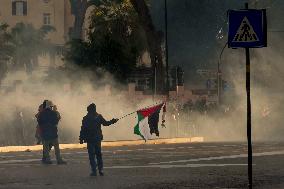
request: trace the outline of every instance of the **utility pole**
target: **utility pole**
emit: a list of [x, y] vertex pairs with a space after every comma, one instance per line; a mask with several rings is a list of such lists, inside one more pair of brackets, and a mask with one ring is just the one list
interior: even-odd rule
[[156, 100], [157, 90], [157, 69], [155, 64], [154, 73], [154, 102]]
[[222, 53], [223, 55], [224, 50], [228, 43], [226, 43], [222, 49], [221, 53], [220, 53], [218, 62], [217, 67], [217, 97], [218, 105], [222, 104], [221, 103], [222, 92], [221, 85], [222, 77], [222, 73], [220, 68]]
[[220, 71], [220, 63], [218, 60], [217, 75], [217, 99], [218, 97], [217, 101], [219, 106], [221, 103], [220, 104], [221, 98], [220, 83], [221, 72]]
[[168, 98], [169, 96], [169, 73], [168, 58], [168, 23], [167, 8], [167, 0], [164, 1], [165, 11], [165, 16], [164, 14], [165, 18], [165, 53], [166, 69], [166, 92]]
[[176, 118], [177, 124], [176, 133], [176, 137], [180, 136], [179, 135], [179, 98], [178, 83], [178, 66], [176, 66], [176, 80], [175, 78], [176, 82], [175, 81], [176, 89], [176, 110], [177, 114]]

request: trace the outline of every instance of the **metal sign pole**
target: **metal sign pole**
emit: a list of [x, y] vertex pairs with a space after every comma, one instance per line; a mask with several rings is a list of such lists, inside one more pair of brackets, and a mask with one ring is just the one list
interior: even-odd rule
[[[250, 89], [250, 53], [249, 48], [245, 48], [246, 56], [246, 83], [247, 101], [247, 133], [248, 151], [248, 173], [249, 185], [249, 189], [252, 189], [252, 151], [251, 132], [251, 108]], [[245, 8], [248, 9], [248, 3], [245, 3]]]
[[249, 48], [247, 48], [245, 49], [246, 53], [246, 82], [247, 100], [247, 131], [248, 149], [248, 170], [249, 184], [249, 188], [251, 189], [252, 187], [252, 149], [251, 132], [251, 107], [250, 90], [250, 53]]
[[245, 4], [245, 9], [239, 10], [229, 10], [228, 14], [229, 22], [228, 43], [228, 47], [235, 48], [245, 48], [246, 56], [246, 82], [247, 104], [247, 132], [248, 154], [248, 175], [249, 185], [248, 185], [250, 189], [252, 188], [252, 139], [251, 132], [252, 134], [251, 117], [251, 108], [250, 85], [250, 48], [258, 48], [267, 47], [267, 34], [266, 9], [257, 10], [259, 9], [248, 9], [248, 3]]

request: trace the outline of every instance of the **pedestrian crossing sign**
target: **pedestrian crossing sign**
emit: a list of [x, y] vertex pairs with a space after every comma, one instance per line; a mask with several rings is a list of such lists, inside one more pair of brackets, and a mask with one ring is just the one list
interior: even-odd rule
[[265, 10], [247, 9], [249, 10], [229, 10], [228, 12], [229, 22], [228, 45], [229, 47], [236, 48], [240, 47], [247, 48], [252, 48], [263, 47], [267, 46], [267, 37], [266, 14]]
[[236, 35], [234, 37], [233, 42], [255, 42], [259, 41], [258, 37], [250, 23], [247, 18], [248, 17], [244, 17], [238, 30], [237, 31]]

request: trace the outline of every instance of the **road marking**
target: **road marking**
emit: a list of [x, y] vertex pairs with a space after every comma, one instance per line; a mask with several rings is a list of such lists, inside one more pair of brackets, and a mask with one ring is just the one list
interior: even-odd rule
[[186, 155], [180, 155], [172, 154], [170, 155], [163, 155], [160, 157], [181, 157]]
[[134, 150], [114, 150], [117, 152], [132, 152]]
[[161, 150], [175, 150], [177, 148], [158, 148]]
[[238, 150], [233, 150], [232, 152], [236, 153], [240, 153], [240, 151]]
[[15, 156], [0, 156], [0, 158], [2, 158], [3, 159], [17, 157]]
[[202, 146], [200, 147], [207, 148], [205, 147], [210, 148], [216, 148], [218, 146]]
[[68, 155], [79, 154], [87, 154], [89, 152], [66, 152], [64, 153], [64, 152], [60, 154]]
[[[1, 158], [4, 159], [10, 158], [23, 157], [33, 157], [37, 155], [39, 156], [43, 155], [39, 153], [37, 154], [26, 154], [16, 155], [0, 156], [0, 160]], [[63, 155], [67, 155], [82, 154], [88, 154], [88, 152], [86, 151], [82, 152], [64, 152], [60, 153]], [[102, 151], [102, 153], [111, 153], [116, 152], [129, 151], [129, 152], [134, 150], [115, 150], [113, 151]]]
[[[207, 167], [217, 167], [234, 166], [247, 166], [247, 164], [186, 164], [184, 165], [154, 165], [136, 166], [115, 166], [105, 167], [105, 169], [125, 169], [142, 168], [160, 168], [164, 169], [169, 168], [190, 168]], [[254, 163], [253, 165], [255, 165]]]
[[[247, 157], [247, 154], [241, 154], [237, 155], [233, 155], [214, 157], [209, 157], [203, 158], [189, 159], [183, 160], [169, 161], [163, 162], [149, 163], [149, 165], [160, 166], [160, 164], [165, 164], [180, 163], [193, 162], [204, 161], [217, 160], [226, 159], [245, 158]], [[19, 159], [17, 160], [0, 160], [0, 164], [26, 163], [39, 162], [40, 162], [40, 159]], [[255, 157], [266, 156], [280, 155], [284, 155], [284, 150], [280, 151], [265, 152], [257, 153], [253, 153], [254, 158]]]
[[158, 151], [156, 152], [149, 152], [147, 153], [154, 154], [186, 154], [190, 153], [190, 154], [192, 153], [188, 152], [183, 151], [185, 152], [175, 151], [166, 151], [168, 152], [162, 151]]
[[[152, 163], [148, 163], [151, 165], [167, 164], [176, 163], [196, 162], [201, 161], [219, 160], [224, 159], [228, 159], [243, 158], [247, 158], [247, 154], [241, 154], [237, 155], [232, 155], [226, 156], [212, 157], [202, 158], [192, 159], [182, 160], [170, 161], [164, 162]], [[267, 152], [257, 153], [253, 153], [253, 156], [256, 157], [265, 156], [282, 155], [284, 154], [284, 151], [275, 151], [271, 152]]]
[[2, 157], [3, 159], [8, 158], [23, 157], [33, 157], [37, 155], [41, 155], [39, 154], [18, 154], [16, 155], [10, 155], [4, 156], [0, 156], [0, 160]]
[[[102, 150], [102, 153], [113, 153], [113, 151], [106, 150]], [[89, 152], [84, 152], [87, 153]]]
[[222, 145], [225, 147], [236, 147], [238, 145]]
[[137, 151], [152, 151], [154, 149], [137, 149]]
[[40, 159], [26, 159], [24, 160], [10, 160], [0, 161], [0, 164], [4, 164], [17, 163], [33, 162], [40, 162]]

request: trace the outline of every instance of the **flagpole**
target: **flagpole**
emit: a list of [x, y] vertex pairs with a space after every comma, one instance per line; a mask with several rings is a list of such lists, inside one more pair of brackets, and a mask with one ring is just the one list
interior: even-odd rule
[[132, 112], [123, 116], [117, 119], [120, 120], [135, 113], [138, 111], [133, 111], [135, 112]]
[[153, 104], [140, 109], [133, 112], [127, 114], [117, 119], [119, 120], [129, 116], [137, 112], [137, 111], [145, 109], [158, 104], [162, 104], [166, 102], [158, 102], [155, 104]]

